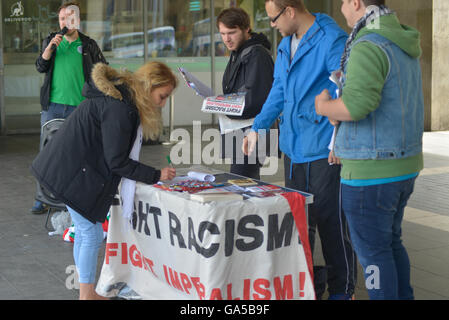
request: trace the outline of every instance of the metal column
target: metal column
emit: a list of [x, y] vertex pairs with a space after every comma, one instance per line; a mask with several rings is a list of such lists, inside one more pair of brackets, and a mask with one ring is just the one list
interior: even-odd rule
[[[210, 45], [211, 51], [210, 49], [211, 59], [211, 88], [213, 93], [216, 94], [215, 77], [215, 69], [216, 71], [215, 62], [215, 11], [215, 7], [214, 0], [210, 0]], [[216, 123], [216, 115], [212, 113], [212, 125], [214, 126]]]
[[144, 48], [143, 52], [144, 62], [145, 64], [148, 60], [148, 31], [147, 33], [148, 27], [148, 17], [149, 5], [148, 1], [150, 0], [142, 0], [143, 14], [143, 22], [144, 42]]
[[163, 145], [173, 145], [178, 143], [180, 141], [176, 140], [171, 140], [171, 133], [173, 132], [174, 128], [174, 95], [173, 93], [170, 97], [169, 102], [169, 130], [167, 136], [165, 137], [165, 141], [162, 142]]
[[3, 45], [3, 24], [2, 7], [0, 4], [0, 60], [0, 135], [5, 135], [6, 133], [5, 109], [4, 97], [5, 93], [4, 89], [4, 74]]
[[330, 15], [331, 16], [332, 16], [333, 10], [333, 5], [332, 0], [327, 0], [325, 3], [325, 10], [326, 14]]

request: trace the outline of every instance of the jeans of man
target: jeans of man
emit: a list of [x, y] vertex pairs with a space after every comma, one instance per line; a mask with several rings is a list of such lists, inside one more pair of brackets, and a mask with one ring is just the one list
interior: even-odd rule
[[[66, 119], [76, 108], [76, 106], [67, 105], [55, 103], [51, 102], [47, 111], [42, 111], [41, 116], [41, 127], [47, 122], [54, 119]], [[32, 210], [39, 212], [39, 211], [43, 210], [43, 205], [40, 201], [36, 200], [33, 206]]]
[[402, 233], [401, 226], [407, 201], [412, 193], [416, 177], [405, 181], [362, 187], [354, 187], [342, 184], [342, 203], [349, 226], [352, 242], [358, 258], [363, 268], [366, 285], [370, 299], [383, 300], [409, 300], [414, 299], [413, 290], [410, 284], [410, 264], [408, 254], [402, 243], [401, 237]]
[[47, 111], [43, 110], [41, 114], [41, 127], [47, 122], [54, 119], [66, 119], [76, 108], [76, 106], [67, 105], [55, 103], [51, 102]]
[[[308, 215], [310, 247], [313, 253], [314, 248], [316, 229], [318, 229], [321, 242], [323, 256], [326, 264], [328, 291], [331, 299], [336, 295], [350, 297], [354, 294], [357, 277], [356, 259], [349, 236], [346, 220], [340, 205], [340, 166], [334, 165], [329, 165], [327, 158], [308, 163], [292, 164], [288, 156], [284, 155], [285, 181], [285, 186], [293, 189], [310, 193], [314, 195], [314, 202], [309, 207]], [[317, 298], [323, 293], [317, 293]]]

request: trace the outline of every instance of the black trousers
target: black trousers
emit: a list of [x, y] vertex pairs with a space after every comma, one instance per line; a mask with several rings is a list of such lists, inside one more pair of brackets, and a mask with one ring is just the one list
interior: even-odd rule
[[296, 164], [292, 164], [290, 159], [284, 154], [285, 178], [285, 185], [286, 187], [313, 194], [314, 196], [314, 202], [309, 207], [308, 215], [309, 229], [309, 239], [312, 252], [314, 251], [316, 228], [318, 230], [322, 246], [322, 250], [326, 265], [327, 273], [327, 281], [329, 294], [353, 294], [356, 283], [357, 275], [356, 257], [351, 244], [347, 223], [341, 208], [340, 195], [340, 166], [335, 165], [330, 166], [326, 158], [308, 163]]

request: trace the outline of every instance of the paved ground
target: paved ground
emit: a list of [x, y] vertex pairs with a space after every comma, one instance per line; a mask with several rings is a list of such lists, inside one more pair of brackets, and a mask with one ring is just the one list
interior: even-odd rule
[[[35, 182], [29, 171], [29, 166], [38, 151], [39, 137], [34, 135], [0, 137], [0, 299], [77, 299], [79, 292], [70, 288], [73, 269], [72, 244], [63, 241], [61, 236], [50, 236], [44, 227], [46, 215], [35, 216], [29, 213], [35, 191]], [[415, 290], [416, 299], [424, 300], [433, 299], [440, 300], [449, 299], [449, 212], [449, 132], [425, 133], [424, 143], [425, 159], [425, 169], [417, 180], [415, 191], [409, 203], [403, 225], [404, 243], [409, 252], [412, 268], [412, 284]], [[166, 157], [170, 152], [170, 145], [143, 146], [141, 160], [156, 167], [166, 166]], [[360, 267], [356, 298], [362, 300], [368, 298], [362, 277]], [[283, 166], [280, 160], [277, 174], [262, 178], [270, 182], [281, 184], [283, 179]], [[317, 263], [323, 262], [318, 244], [315, 256]], [[214, 168], [228, 170], [226, 165], [214, 166]], [[97, 269], [101, 269], [102, 259]]]

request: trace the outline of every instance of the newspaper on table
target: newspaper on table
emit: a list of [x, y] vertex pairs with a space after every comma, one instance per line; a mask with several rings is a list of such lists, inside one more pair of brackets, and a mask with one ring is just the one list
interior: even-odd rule
[[245, 92], [236, 93], [227, 95], [221, 95], [215, 96], [211, 88], [210, 88], [189, 72], [184, 68], [178, 67], [178, 70], [181, 74], [187, 85], [194, 90], [196, 94], [204, 98], [202, 108], [202, 112], [218, 114], [218, 118], [219, 120], [221, 133], [224, 134], [243, 128], [250, 126], [253, 124], [254, 119], [237, 120], [226, 117], [226, 115], [241, 116], [244, 110], [245, 104]]

